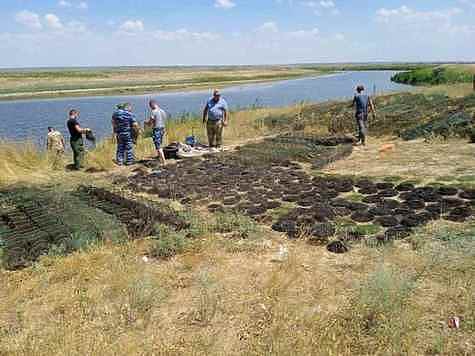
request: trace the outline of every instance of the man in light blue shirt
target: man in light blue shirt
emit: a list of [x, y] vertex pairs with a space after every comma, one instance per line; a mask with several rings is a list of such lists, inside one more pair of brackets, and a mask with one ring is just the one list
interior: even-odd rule
[[204, 109], [203, 114], [203, 123], [207, 123], [207, 132], [209, 144], [210, 148], [215, 148], [220, 149], [222, 146], [222, 141], [223, 129], [228, 123], [228, 106], [225, 100], [221, 96], [219, 90], [214, 90], [213, 95], [208, 101]]

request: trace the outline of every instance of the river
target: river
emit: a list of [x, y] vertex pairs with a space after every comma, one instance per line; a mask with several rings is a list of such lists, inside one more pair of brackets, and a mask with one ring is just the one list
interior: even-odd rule
[[[30, 139], [43, 145], [48, 126], [56, 127], [66, 135], [65, 122], [67, 118], [67, 113], [72, 107], [81, 111], [80, 122], [82, 126], [92, 128], [99, 139], [111, 134], [110, 118], [114, 107], [117, 103], [128, 101], [133, 105], [139, 121], [143, 122], [147, 107], [147, 100], [152, 97], [158, 100], [161, 106], [173, 116], [179, 116], [185, 113], [200, 113], [210, 94], [210, 90], [173, 92], [142, 95], [124, 96], [80, 97], [52, 99], [17, 100], [0, 102], [0, 138], [19, 141]], [[270, 83], [250, 84], [229, 87], [222, 90], [223, 95], [232, 110], [244, 109], [252, 106], [275, 107], [281, 107], [303, 102], [320, 102], [339, 99], [349, 99], [353, 96], [355, 86], [360, 83], [368, 87], [368, 91], [372, 96], [375, 89], [377, 94], [401, 91], [408, 91], [412, 87], [391, 82], [390, 77], [397, 72], [389, 71], [363, 71], [361, 72], [347, 72], [321, 76], [279, 81]]]

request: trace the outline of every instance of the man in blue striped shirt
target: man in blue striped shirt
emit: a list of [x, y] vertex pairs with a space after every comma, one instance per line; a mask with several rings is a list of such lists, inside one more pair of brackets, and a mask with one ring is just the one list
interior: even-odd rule
[[136, 120], [135, 116], [132, 112], [132, 106], [128, 103], [118, 105], [112, 116], [112, 123], [113, 131], [117, 139], [117, 144], [116, 163], [119, 165], [133, 165], [135, 160], [133, 150], [133, 131], [139, 129], [139, 126]]

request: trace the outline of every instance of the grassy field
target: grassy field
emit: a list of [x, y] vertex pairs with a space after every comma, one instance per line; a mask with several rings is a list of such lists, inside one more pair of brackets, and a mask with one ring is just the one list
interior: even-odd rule
[[92, 95], [133, 94], [138, 94], [161, 91], [217, 87], [229, 85], [287, 79], [324, 74], [344, 70], [396, 70], [420, 68], [427, 66], [422, 64], [331, 64], [327, 65], [305, 65], [214, 67], [138, 67], [83, 69], [49, 69], [0, 71], [0, 100], [17, 99], [38, 97], [79, 96]]
[[[90, 215], [89, 223], [77, 227], [77, 233], [96, 231], [97, 243], [83, 243], [72, 252], [56, 247], [28, 268], [17, 271], [0, 270], [0, 355], [102, 354], [107, 355], [268, 355], [469, 355], [475, 353], [475, 222], [473, 218], [461, 223], [437, 220], [415, 229], [410, 238], [376, 246], [371, 239], [351, 242], [351, 252], [341, 255], [332, 254], [322, 246], [311, 245], [306, 238], [292, 240], [241, 214], [211, 213], [199, 206], [188, 207], [175, 200], [159, 199], [189, 223], [184, 230], [176, 231], [160, 225], [156, 235], [134, 241], [117, 238], [124, 232], [119, 223], [71, 197], [77, 216]], [[438, 95], [402, 94], [377, 98], [378, 117], [371, 126], [371, 138], [366, 148], [355, 148], [350, 157], [332, 163], [323, 170], [313, 169], [306, 159], [298, 162], [310, 176], [367, 178], [394, 183], [411, 181], [416, 184], [452, 186], [475, 189], [475, 147], [458, 135], [426, 137], [406, 142], [397, 137], [400, 131], [448, 115], [455, 109], [474, 114], [475, 103], [472, 97], [453, 99]], [[88, 155], [88, 168], [104, 171], [98, 174], [72, 173], [54, 167], [49, 159], [29, 145], [15, 146], [0, 144], [0, 192], [14, 189], [54, 191], [52, 199], [55, 206], [68, 206], [62, 197], [68, 196], [82, 183], [113, 189], [131, 175], [142, 174], [143, 166], [133, 170], [112, 167], [113, 142], [106, 142]], [[233, 113], [225, 139], [230, 148], [286, 132], [299, 137], [353, 132], [353, 120], [347, 103], [326, 103], [277, 109], [257, 109]], [[193, 119], [168, 126], [168, 140], [182, 138], [193, 127], [199, 132], [199, 119]], [[152, 154], [151, 139], [144, 139], [138, 147], [138, 156], [146, 158]], [[449, 329], [448, 320], [453, 317], [460, 317], [460, 329]], [[280, 153], [293, 157], [297, 146], [289, 146]], [[283, 205], [273, 213], [284, 214], [291, 206]], [[348, 199], [360, 202], [361, 197], [354, 193]], [[393, 144], [391, 151], [380, 150], [386, 144]], [[151, 194], [141, 193], [142, 198], [155, 199]], [[375, 227], [361, 224], [360, 229], [370, 230]], [[242, 155], [253, 151], [241, 148]]]

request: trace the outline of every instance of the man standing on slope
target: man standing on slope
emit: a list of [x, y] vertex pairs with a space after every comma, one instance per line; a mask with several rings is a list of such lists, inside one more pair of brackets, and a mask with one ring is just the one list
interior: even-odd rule
[[132, 112], [132, 106], [128, 103], [118, 105], [112, 116], [112, 123], [113, 131], [117, 139], [117, 144], [116, 163], [119, 165], [131, 165], [135, 163], [135, 160], [133, 150], [133, 130], [138, 130], [139, 126], [136, 120], [135, 116]]
[[63, 135], [58, 131], [52, 127], [48, 127], [47, 144], [47, 150], [49, 154], [50, 159], [52, 159], [53, 168], [57, 169], [58, 165], [62, 159], [65, 151], [65, 143]]
[[366, 145], [366, 139], [368, 132], [368, 116], [371, 111], [375, 116], [375, 108], [372, 99], [367, 95], [364, 92], [365, 89], [363, 85], [358, 85], [356, 89], [357, 91], [354, 97], [351, 107], [356, 107], [356, 112], [355, 116], [358, 130], [358, 143], [364, 146]]
[[74, 170], [79, 170], [83, 168], [84, 152], [84, 146], [83, 135], [91, 130], [88, 128], [81, 128], [78, 121], [79, 115], [79, 111], [74, 109], [69, 112], [69, 118], [67, 122], [67, 126], [70, 134], [70, 142], [73, 153], [74, 165]]
[[52, 127], [48, 127], [47, 144], [47, 150], [57, 158], [63, 155], [65, 151], [65, 142], [62, 134], [57, 130]]
[[204, 109], [203, 114], [203, 123], [207, 123], [207, 132], [209, 144], [210, 148], [219, 149], [222, 147], [222, 143], [223, 129], [228, 123], [228, 106], [225, 100], [221, 96], [219, 90], [215, 89], [213, 92], [213, 96], [209, 99]]
[[157, 101], [153, 100], [150, 100], [149, 105], [151, 112], [151, 116], [146, 124], [150, 125], [153, 129], [152, 137], [157, 153], [157, 155], [163, 165], [166, 163], [164, 153], [162, 147], [163, 139], [165, 134], [165, 130], [166, 122], [168, 116], [166, 112], [162, 109], [160, 107]]

